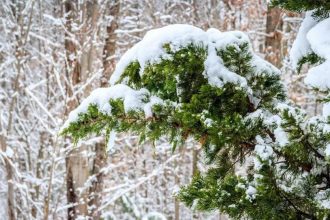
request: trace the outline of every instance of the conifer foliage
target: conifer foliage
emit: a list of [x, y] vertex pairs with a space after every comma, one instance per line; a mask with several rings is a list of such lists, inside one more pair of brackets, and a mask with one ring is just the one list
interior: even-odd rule
[[[322, 219], [330, 216], [330, 169], [329, 165], [330, 147], [330, 128], [327, 114], [310, 118], [300, 109], [291, 105], [288, 101], [280, 79], [280, 73], [276, 68], [253, 53], [250, 42], [246, 35], [240, 32], [229, 32], [223, 33], [213, 29], [206, 31], [187, 25], [172, 25], [148, 32], [144, 39], [124, 54], [110, 80], [112, 87], [96, 89], [78, 108], [71, 113], [62, 130], [62, 134], [71, 135], [75, 142], [92, 134], [109, 136], [111, 131], [122, 132], [130, 131], [140, 135], [140, 141], [156, 141], [165, 135], [173, 145], [173, 151], [177, 145], [182, 145], [189, 136], [201, 143], [203, 158], [208, 168], [205, 172], [198, 172], [189, 185], [182, 187], [177, 197], [187, 205], [196, 210], [205, 211], [219, 210], [236, 219], [247, 217], [254, 219]], [[297, 1], [276, 1], [272, 3], [294, 10], [316, 9], [313, 16], [322, 15], [319, 19], [324, 19], [323, 11], [327, 9], [327, 4], [318, 9], [308, 1], [301, 1], [301, 7], [296, 6]], [[317, 63], [322, 65], [327, 62], [325, 57], [319, 54], [319, 50], [308, 50], [320, 58]]]
[[274, 0], [270, 2], [275, 6], [279, 6], [286, 9], [291, 11], [302, 12], [307, 11], [314, 10], [313, 13], [316, 17], [320, 17], [324, 18], [329, 16], [330, 4], [329, 0], [295, 0]]

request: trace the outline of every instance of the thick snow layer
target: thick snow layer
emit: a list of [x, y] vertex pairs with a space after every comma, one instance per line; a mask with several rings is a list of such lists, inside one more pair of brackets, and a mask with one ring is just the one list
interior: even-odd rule
[[[125, 53], [120, 60], [110, 80], [110, 84], [113, 85], [119, 80], [125, 69], [131, 62], [138, 61], [141, 67], [140, 74], [142, 75], [146, 65], [159, 62], [163, 58], [171, 59], [171, 57], [163, 47], [165, 44], [170, 43], [171, 51], [176, 51], [183, 47], [193, 43], [201, 46], [207, 49], [208, 55], [204, 63], [205, 69], [204, 75], [212, 86], [222, 87], [226, 83], [234, 83], [248, 90], [247, 82], [245, 78], [231, 71], [224, 66], [220, 57], [216, 55], [216, 50], [223, 49], [229, 45], [239, 45], [243, 43], [251, 44], [248, 38], [244, 33], [238, 31], [226, 32], [221, 32], [215, 29], [210, 29], [206, 32], [196, 27], [190, 25], [176, 24], [149, 31], [142, 40]], [[261, 61], [261, 59], [255, 55], [252, 61], [253, 66], [261, 66], [260, 70], [255, 71], [258, 72], [264, 72], [265, 68], [269, 74], [269, 72], [276, 72], [276, 69], [265, 61]], [[248, 48], [252, 51], [252, 48]]]
[[123, 100], [125, 112], [132, 110], [140, 109], [144, 111], [146, 118], [151, 117], [152, 115], [152, 111], [151, 109], [153, 105], [162, 103], [162, 101], [159, 97], [152, 96], [149, 98], [149, 102], [144, 102], [145, 99], [149, 97], [149, 92], [145, 89], [135, 90], [131, 88], [126, 85], [121, 84], [117, 84], [113, 86], [108, 88], [100, 88], [93, 91], [90, 96], [85, 99], [75, 110], [70, 113], [68, 118], [62, 128], [63, 129], [67, 128], [69, 125], [71, 123], [78, 120], [79, 114], [87, 112], [89, 106], [93, 104], [97, 106], [99, 111], [105, 114], [111, 114], [111, 106], [108, 100], [115, 99], [121, 99]]
[[330, 28], [330, 18], [325, 19], [319, 22], [312, 17], [312, 10], [306, 13], [305, 18], [302, 23], [300, 28], [296, 39], [290, 52], [290, 56], [292, 64], [296, 68], [298, 63], [301, 58], [313, 52], [320, 57], [326, 59], [323, 63], [310, 69], [304, 81], [308, 85], [323, 91], [330, 89]]
[[[221, 87], [225, 83], [229, 82], [237, 84], [244, 88], [248, 88], [246, 79], [233, 72], [229, 70], [224, 66], [220, 57], [216, 55], [216, 50], [225, 49], [229, 45], [238, 46], [244, 43], [249, 43], [248, 37], [243, 33], [238, 31], [226, 32], [221, 32], [217, 29], [211, 28], [205, 33], [208, 37], [208, 45], [207, 43], [208, 51], [208, 56], [204, 64], [205, 66], [205, 74], [208, 79], [210, 84], [214, 86]], [[250, 47], [250, 52], [253, 49]]]
[[290, 58], [294, 68], [296, 68], [298, 63], [301, 58], [308, 54], [312, 52], [311, 49], [310, 44], [306, 36], [309, 31], [312, 28], [317, 24], [317, 22], [312, 16], [312, 11], [308, 11], [310, 12], [307, 12], [297, 35], [296, 39], [293, 44], [290, 53]]
[[326, 91], [326, 90], [330, 89], [330, 61], [326, 61], [320, 65], [313, 67], [309, 70], [307, 75], [304, 81], [306, 84], [312, 87], [317, 88], [322, 91]]
[[224, 83], [231, 82], [239, 85], [245, 88], [247, 88], [247, 83], [246, 79], [233, 72], [229, 70], [222, 64], [221, 59], [216, 53], [216, 49], [214, 45], [209, 45], [208, 50], [208, 54], [207, 58], [204, 63], [205, 67], [205, 71], [204, 73], [209, 82], [210, 85], [218, 87], [223, 87]]
[[330, 18], [328, 18], [315, 25], [307, 34], [307, 38], [313, 51], [314, 52], [320, 56], [326, 59], [330, 59]]
[[326, 90], [330, 88], [330, 30], [330, 17], [320, 22], [307, 33], [307, 38], [310, 44], [312, 50], [319, 56], [325, 59], [325, 62], [317, 66], [310, 69], [305, 79], [305, 83], [311, 86], [319, 88], [321, 90]]
[[265, 60], [260, 57], [256, 55], [254, 55], [251, 62], [252, 62], [252, 67], [254, 68], [255, 72], [254, 74], [260, 76], [264, 75], [265, 74], [269, 75], [271, 74], [280, 75], [281, 73], [279, 69], [278, 69], [270, 63], [265, 61]]
[[166, 58], [170, 58], [166, 52], [163, 47], [165, 43], [171, 43], [171, 49], [174, 51], [178, 50], [180, 47], [185, 46], [193, 42], [203, 45], [207, 45], [207, 36], [204, 31], [196, 27], [189, 25], [179, 24], [171, 25], [149, 31], [147, 33], [144, 37], [143, 40], [136, 44], [130, 49], [125, 53], [119, 61], [113, 74], [110, 80], [110, 84], [115, 84], [119, 79], [121, 75], [127, 66], [133, 61], [138, 61], [141, 67], [141, 72], [143, 72], [144, 68], [147, 63], [155, 63], [159, 62], [162, 57]]

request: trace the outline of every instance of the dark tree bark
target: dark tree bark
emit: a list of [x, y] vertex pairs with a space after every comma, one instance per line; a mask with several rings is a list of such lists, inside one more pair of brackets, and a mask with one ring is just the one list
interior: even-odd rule
[[265, 59], [272, 63], [273, 64], [277, 67], [281, 68], [282, 54], [282, 47], [281, 49], [282, 41], [282, 33], [281, 33], [283, 26], [282, 12], [280, 9], [276, 8], [268, 8], [267, 12], [266, 29], [266, 33], [267, 35], [265, 41], [265, 55], [266, 53]]
[[110, 15], [114, 17], [113, 18], [109, 25], [107, 27], [107, 39], [106, 37], [103, 53], [103, 68], [104, 68], [102, 77], [101, 82], [101, 87], [105, 87], [108, 86], [108, 82], [113, 71], [115, 67], [115, 61], [114, 57], [116, 48], [116, 42], [117, 36], [115, 32], [115, 31], [118, 27], [118, 19], [120, 8], [120, 1], [118, 0], [114, 0], [114, 4], [110, 6]]

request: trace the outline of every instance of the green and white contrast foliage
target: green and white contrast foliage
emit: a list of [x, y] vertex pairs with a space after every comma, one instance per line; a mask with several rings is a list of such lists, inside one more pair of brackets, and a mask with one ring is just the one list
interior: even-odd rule
[[142, 41], [126, 52], [119, 62], [110, 80], [111, 87], [97, 89], [72, 112], [62, 130], [62, 135], [70, 135], [76, 141], [93, 134], [104, 134], [108, 137], [111, 131], [120, 132], [134, 132], [140, 136], [141, 141], [156, 141], [161, 137], [167, 137], [173, 148], [184, 143], [188, 137], [193, 138], [202, 145], [201, 159], [207, 164], [207, 170], [196, 174], [189, 185], [182, 187], [177, 197], [187, 205], [196, 210], [205, 211], [219, 210], [236, 219], [247, 217], [253, 219], [295, 219], [299, 218], [318, 219], [326, 218], [330, 213], [330, 173], [328, 157], [330, 156], [330, 127], [325, 116], [308, 118], [302, 110], [289, 104], [280, 79], [280, 72], [273, 66], [259, 57], [252, 51], [251, 44], [247, 36], [240, 32], [229, 32], [223, 33], [213, 29], [206, 31], [187, 25], [172, 25], [148, 32]]

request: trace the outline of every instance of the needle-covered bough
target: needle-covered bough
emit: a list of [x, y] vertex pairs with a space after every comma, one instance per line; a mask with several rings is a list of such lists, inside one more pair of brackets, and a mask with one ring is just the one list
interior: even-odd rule
[[187, 25], [171, 25], [147, 32], [143, 40], [126, 52], [120, 60], [110, 80], [111, 87], [97, 89], [71, 113], [62, 130], [62, 135], [70, 135], [75, 142], [92, 134], [104, 134], [108, 136], [111, 131], [122, 132], [133, 132], [139, 135], [141, 140], [156, 141], [165, 135], [174, 148], [179, 144], [183, 144], [188, 137], [194, 138], [202, 147], [203, 160], [207, 165], [207, 171], [194, 176], [190, 184], [182, 187], [177, 196], [183, 202], [196, 210], [206, 211], [219, 210], [234, 218], [270, 219], [321, 218], [328, 215], [330, 202], [328, 198], [330, 181], [328, 163], [324, 152], [330, 136], [328, 126], [323, 117], [307, 120], [304, 112], [288, 105], [278, 69], [259, 57], [252, 51], [251, 44], [247, 36], [240, 32], [220, 32], [214, 29], [206, 31]]

